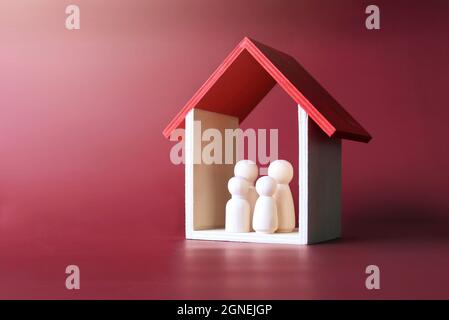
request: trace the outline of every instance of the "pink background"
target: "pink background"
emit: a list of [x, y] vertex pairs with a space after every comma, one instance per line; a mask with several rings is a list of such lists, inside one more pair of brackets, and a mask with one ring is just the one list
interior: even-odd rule
[[[449, 298], [448, 266], [449, 232], [448, 116], [449, 52], [449, 1], [285, 1], [263, 0], [190, 1], [44, 0], [37, 1], [7, 0], [0, 2], [0, 298]], [[163, 128], [243, 36], [249, 36], [291, 54], [374, 136], [369, 144], [349, 142], [343, 143], [343, 239], [321, 245], [302, 247], [184, 241], [184, 166], [175, 166], [168, 160], [172, 143], [162, 137]], [[276, 87], [242, 125], [246, 127], [279, 128], [281, 156], [291, 158], [297, 150], [290, 137], [295, 134], [296, 110], [289, 97]], [[81, 31], [69, 31], [64, 28], [66, 4], [77, 3], [81, 10]], [[381, 30], [371, 32], [365, 28], [365, 7], [373, 2], [381, 8]], [[374, 292], [364, 289], [366, 265], [377, 264], [381, 269], [381, 290]], [[65, 290], [65, 268], [70, 263], [81, 267], [81, 291]]]

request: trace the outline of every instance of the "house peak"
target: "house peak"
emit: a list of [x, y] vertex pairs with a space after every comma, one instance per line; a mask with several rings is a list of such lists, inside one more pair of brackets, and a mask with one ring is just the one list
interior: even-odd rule
[[187, 114], [191, 109], [196, 108], [226, 114], [237, 117], [241, 121], [251, 112], [272, 88], [277, 84], [290, 96], [329, 137], [335, 137], [364, 142], [369, 142], [371, 136], [292, 56], [245, 36], [168, 125], [163, 132], [165, 137], [169, 137], [173, 130], [182, 125]]

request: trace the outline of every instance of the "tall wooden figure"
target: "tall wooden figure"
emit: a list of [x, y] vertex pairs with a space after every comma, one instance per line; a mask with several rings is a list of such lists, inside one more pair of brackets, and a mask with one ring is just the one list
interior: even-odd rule
[[277, 188], [274, 197], [276, 201], [278, 217], [278, 228], [277, 232], [292, 232], [295, 227], [295, 211], [293, 199], [289, 184], [293, 177], [293, 167], [287, 160], [276, 160], [270, 164], [267, 174], [277, 182]]
[[256, 179], [258, 175], [258, 169], [257, 165], [254, 161], [250, 160], [241, 160], [236, 163], [234, 170], [235, 177], [241, 177], [245, 179], [248, 183], [249, 187], [248, 188], [247, 199], [250, 205], [250, 210], [251, 230], [252, 228], [252, 219], [253, 217], [255, 204], [258, 197], [258, 195], [254, 185]]

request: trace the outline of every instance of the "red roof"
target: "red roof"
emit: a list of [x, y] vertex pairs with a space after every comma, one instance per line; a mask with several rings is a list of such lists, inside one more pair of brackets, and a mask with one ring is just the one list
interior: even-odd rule
[[370, 134], [291, 56], [253, 40], [245, 37], [229, 55], [174, 118], [163, 131], [164, 136], [168, 138], [174, 129], [182, 125], [187, 114], [192, 108], [197, 108], [238, 117], [241, 122], [258, 104], [273, 87], [277, 83], [296, 103], [300, 105], [324, 132], [330, 137], [338, 137], [357, 141], [368, 142], [371, 138]]

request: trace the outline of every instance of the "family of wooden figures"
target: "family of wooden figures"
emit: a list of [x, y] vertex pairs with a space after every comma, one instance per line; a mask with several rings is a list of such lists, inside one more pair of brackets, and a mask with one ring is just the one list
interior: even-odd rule
[[255, 162], [248, 160], [242, 160], [236, 163], [234, 170], [235, 176], [230, 179], [228, 183], [228, 189], [232, 196], [226, 205], [225, 231], [242, 233], [254, 231], [258, 233], [291, 232], [295, 229], [295, 212], [293, 199], [289, 184], [293, 177], [293, 167], [287, 160], [276, 160], [269, 165], [268, 172], [268, 176], [259, 177], [254, 188], [254, 183], [258, 175], [258, 168]]

